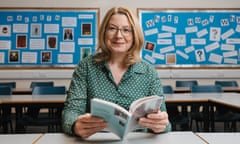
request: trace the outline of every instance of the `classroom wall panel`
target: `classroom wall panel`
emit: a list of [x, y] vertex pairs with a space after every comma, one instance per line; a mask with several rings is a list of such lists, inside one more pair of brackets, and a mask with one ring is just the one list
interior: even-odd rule
[[[104, 2], [101, 0], [67, 0], [69, 1], [63, 0], [52, 1], [46, 0], [20, 0], [2, 0], [0, 8], [17, 8], [21, 7], [30, 8], [37, 8], [35, 7], [44, 8], [81, 8], [100, 8], [100, 21], [105, 14], [107, 10], [113, 6], [121, 6], [119, 5], [127, 6], [131, 8], [137, 12], [138, 8], [175, 8], [173, 9], [182, 8], [239, 8], [240, 2], [239, 0], [210, 0], [212, 1], [206, 0], [170, 0], [172, 1], [166, 0], [123, 0], [119, 1], [105, 0]], [[17, 81], [17, 87], [28, 87], [29, 81], [40, 80], [44, 81], [50, 79], [59, 82], [60, 84], [64, 83], [68, 84], [72, 73], [73, 69], [66, 70], [62, 69], [58, 69], [48, 70], [49, 69], [38, 70], [34, 69], [20, 70], [18, 68], [8, 70], [4, 69], [0, 69], [0, 80], [3, 81], [13, 80]], [[191, 70], [186, 69], [186, 74], [183, 69], [178, 71], [171, 69], [163, 69], [159, 68], [158, 71], [160, 76], [166, 84], [169, 83], [174, 83], [176, 79], [189, 79], [186, 77], [195, 77], [195, 76], [204, 81], [204, 83], [211, 83], [216, 78], [210, 78], [224, 75], [226, 77], [235, 77], [236, 80], [240, 78], [238, 70], [228, 70], [224, 71], [221, 69], [216, 68], [211, 69], [211, 72], [207, 72], [208, 70], [195, 69]], [[198, 73], [198, 71], [202, 71], [197, 75], [194, 73]], [[223, 72], [219, 74], [219, 71], [223, 71]], [[28, 80], [24, 80], [25, 77]]]

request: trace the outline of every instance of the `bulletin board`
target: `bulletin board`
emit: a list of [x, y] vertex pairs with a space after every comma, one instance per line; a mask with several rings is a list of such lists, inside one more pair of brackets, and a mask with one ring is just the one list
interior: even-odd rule
[[141, 55], [143, 59], [152, 64], [158, 66], [175, 66], [173, 67], [182, 66], [205, 66], [236, 67], [240, 66], [240, 9], [149, 9], [139, 8], [137, 11], [144, 35], [145, 41]]
[[0, 68], [5, 67], [18, 67], [22, 68], [31, 67], [74, 67], [82, 59], [95, 51], [99, 21], [99, 8], [23, 8], [0, 8]]

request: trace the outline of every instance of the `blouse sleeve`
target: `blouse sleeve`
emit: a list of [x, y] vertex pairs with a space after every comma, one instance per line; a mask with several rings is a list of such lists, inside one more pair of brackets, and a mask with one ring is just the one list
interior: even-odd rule
[[62, 123], [63, 131], [68, 134], [71, 135], [73, 135], [74, 134], [72, 130], [72, 128], [78, 116], [85, 113], [87, 108], [87, 68], [87, 63], [83, 61], [81, 61], [77, 66], [74, 71], [73, 74], [66, 100], [65, 99], [64, 107], [62, 115]]
[[[161, 81], [160, 77], [159, 77], [156, 69], [154, 68], [152, 69], [153, 73], [151, 88], [150, 87], [151, 91], [151, 95], [156, 95], [163, 96], [163, 101], [160, 108], [161, 111], [167, 111], [166, 107], [165, 98], [164, 93], [163, 95], [163, 90]], [[165, 130], [165, 131], [162, 132], [167, 132], [171, 131], [171, 124], [170, 121], [168, 125]]]

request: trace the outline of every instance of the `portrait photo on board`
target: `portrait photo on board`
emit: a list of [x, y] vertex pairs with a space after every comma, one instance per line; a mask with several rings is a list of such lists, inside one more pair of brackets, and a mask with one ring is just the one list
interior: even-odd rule
[[49, 51], [45, 51], [41, 52], [41, 62], [44, 63], [50, 63], [52, 60], [52, 53]]
[[73, 40], [73, 28], [64, 28], [64, 35], [63, 39], [66, 40]]
[[19, 62], [19, 51], [9, 51], [9, 62]]
[[47, 48], [50, 49], [57, 49], [57, 36], [47, 36]]

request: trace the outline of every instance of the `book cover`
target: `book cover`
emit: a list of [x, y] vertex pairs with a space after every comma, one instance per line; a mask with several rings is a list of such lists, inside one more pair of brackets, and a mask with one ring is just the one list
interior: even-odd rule
[[150, 113], [154, 113], [158, 111], [160, 108], [162, 101], [163, 97], [161, 96], [146, 96], [148, 97], [141, 98], [133, 102], [130, 106], [130, 107], [129, 111], [128, 111], [122, 107], [114, 103], [100, 99], [94, 98], [91, 101], [91, 113], [93, 116], [97, 116], [102, 118], [106, 121], [108, 122], [108, 126], [107, 130], [112, 132], [116, 134], [120, 139], [124, 139], [125, 136], [130, 132], [138, 129], [142, 129], [144, 127], [141, 127], [138, 123], [138, 119], [145, 116]]

